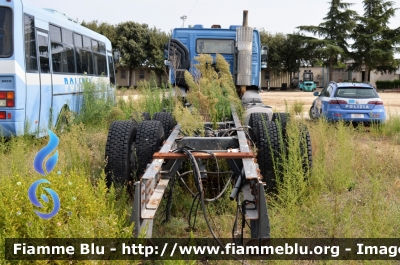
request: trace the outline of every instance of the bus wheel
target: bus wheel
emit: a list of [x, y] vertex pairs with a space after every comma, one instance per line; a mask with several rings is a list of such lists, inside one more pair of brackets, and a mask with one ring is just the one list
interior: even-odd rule
[[136, 149], [137, 168], [136, 175], [136, 180], [140, 180], [140, 178], [146, 170], [147, 166], [153, 159], [153, 154], [159, 150], [165, 139], [164, 129], [161, 122], [156, 120], [143, 120], [139, 125], [137, 130], [136, 141], [135, 145]]
[[55, 127], [56, 131], [60, 133], [64, 132], [67, 128], [69, 124], [69, 111], [68, 107], [63, 107], [61, 110], [56, 123]]
[[129, 120], [127, 121], [114, 121], [111, 125], [109, 129], [107, 140], [105, 153], [106, 165], [105, 170], [107, 185], [109, 187], [113, 184], [133, 186], [133, 180], [135, 165], [135, 143], [137, 131], [137, 122]]

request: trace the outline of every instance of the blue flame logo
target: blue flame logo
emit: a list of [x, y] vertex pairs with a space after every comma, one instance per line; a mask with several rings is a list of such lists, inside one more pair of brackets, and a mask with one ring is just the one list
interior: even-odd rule
[[[47, 145], [38, 152], [34, 160], [34, 167], [37, 172], [44, 176], [46, 175], [46, 174], [43, 169], [43, 162], [46, 157], [47, 156], [52, 152], [53, 152], [58, 145], [59, 144], [59, 140], [58, 138], [52, 131], [48, 130], [49, 136], [49, 141]], [[49, 174], [52, 171], [56, 164], [58, 160], [58, 151], [56, 151], [54, 155], [49, 158], [46, 163], [46, 170]]]
[[[49, 136], [49, 141], [47, 145], [38, 152], [34, 160], [34, 167], [37, 172], [44, 176], [51, 172], [54, 168], [58, 160], [58, 150], [50, 157], [48, 159], [45, 164], [46, 173], [43, 168], [43, 163], [46, 157], [55, 150], [59, 143], [59, 138], [50, 130], [48, 130]], [[58, 196], [56, 192], [49, 188], [44, 188], [52, 198], [54, 205], [53, 210], [49, 213], [42, 213], [36, 210], [35, 211], [36, 214], [43, 219], [49, 219], [56, 215], [60, 208], [60, 201]], [[34, 182], [30, 187], [28, 191], [28, 196], [33, 205], [42, 208], [44, 207], [38, 200], [36, 196], [36, 192], [40, 184], [45, 183], [51, 184], [48, 180], [44, 179], [39, 180]], [[49, 201], [48, 197], [44, 194], [41, 194], [41, 198], [44, 202], [48, 203]]]
[[[42, 213], [36, 210], [35, 211], [36, 214], [43, 219], [49, 219], [56, 215], [58, 212], [60, 208], [60, 201], [58, 196], [56, 192], [49, 188], [44, 188], [50, 195], [53, 201], [54, 205], [53, 210], [49, 213]], [[42, 208], [44, 207], [38, 200], [36, 196], [36, 192], [38, 188], [39, 185], [43, 183], [51, 183], [47, 180], [45, 179], [41, 179], [39, 180], [34, 182], [30, 187], [28, 191], [28, 196], [31, 202], [36, 206]], [[47, 204], [49, 201], [48, 197], [45, 194], [41, 194], [41, 197]]]

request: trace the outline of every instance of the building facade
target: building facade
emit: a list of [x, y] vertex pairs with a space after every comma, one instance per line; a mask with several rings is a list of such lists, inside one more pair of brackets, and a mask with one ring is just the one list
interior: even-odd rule
[[[341, 82], [346, 81], [363, 82], [364, 78], [365, 71], [355, 72], [357, 71], [346, 71], [346, 68], [342, 68], [334, 69], [333, 74], [333, 80], [329, 80], [329, 69], [325, 67], [320, 66], [318, 67], [301, 67], [299, 72], [292, 74], [292, 80], [290, 80], [290, 74], [288, 73], [280, 74], [279, 76], [275, 75], [272, 70], [268, 69], [262, 69], [261, 82], [263, 89], [274, 89], [281, 88], [282, 84], [286, 84], [289, 88], [293, 81], [295, 86], [298, 82], [298, 78], [300, 75], [300, 81], [302, 81], [302, 77], [305, 70], [313, 72], [314, 80], [318, 87], [325, 87], [330, 81]], [[372, 86], [376, 86], [376, 81], [391, 81], [396, 79], [400, 79], [400, 70], [392, 73], [385, 73], [383, 74], [372, 71], [370, 73], [370, 82]]]
[[[299, 72], [292, 74], [292, 81], [289, 73], [283, 73], [279, 75], [275, 75], [271, 69], [262, 69], [261, 78], [261, 85], [263, 89], [280, 89], [284, 83], [289, 88], [292, 82], [296, 85], [299, 75], [302, 82], [302, 77], [305, 70], [313, 72], [314, 80], [318, 87], [324, 87], [331, 81], [339, 82], [348, 81], [363, 82], [365, 71], [358, 72], [346, 71], [346, 68], [334, 69], [333, 74], [333, 80], [329, 80], [329, 72], [328, 68], [320, 66], [321, 67], [301, 67]], [[129, 87], [129, 78], [131, 81], [131, 87], [137, 87], [140, 81], [155, 82], [158, 87], [167, 86], [168, 84], [168, 76], [166, 72], [161, 75], [155, 75], [151, 68], [145, 67], [133, 69], [131, 77], [128, 68], [117, 67], [116, 72], [116, 83], [117, 87]], [[400, 70], [395, 72], [383, 74], [371, 71], [370, 76], [370, 83], [374, 86], [376, 86], [376, 81], [382, 81], [400, 79]]]
[[131, 76], [129, 68], [117, 67], [116, 70], [116, 87], [124, 87], [129, 88], [129, 79], [130, 81], [131, 87], [137, 87], [140, 81], [155, 82], [158, 87], [162, 87], [162, 84], [167, 85], [168, 83], [168, 78], [167, 74], [158, 75], [154, 73], [153, 69], [148, 67], [144, 67], [138, 68], [133, 69]]

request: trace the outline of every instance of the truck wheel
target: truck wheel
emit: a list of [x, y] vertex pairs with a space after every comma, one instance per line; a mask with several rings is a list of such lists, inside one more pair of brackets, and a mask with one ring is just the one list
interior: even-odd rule
[[280, 162], [281, 158], [280, 141], [278, 129], [276, 123], [272, 121], [259, 121], [256, 128], [257, 146], [258, 150], [257, 155], [257, 162], [261, 171], [263, 178], [263, 182], [266, 182], [266, 191], [271, 192], [276, 191], [276, 180], [279, 175]]
[[146, 112], [143, 112], [142, 114], [143, 120], [151, 120], [151, 118], [150, 113]]
[[306, 174], [311, 170], [312, 164], [312, 149], [311, 140], [308, 128], [306, 125], [302, 124], [300, 126], [300, 151], [302, 158], [302, 162], [304, 173]]
[[158, 112], [153, 115], [153, 120], [156, 120], [161, 122], [164, 129], [165, 137], [165, 139], [169, 139], [168, 138], [176, 124], [175, 120], [173, 118], [171, 113], [169, 112]]
[[250, 115], [249, 122], [249, 126], [253, 129], [249, 130], [249, 133], [252, 141], [256, 142], [257, 140], [256, 132], [255, 131], [257, 130], [258, 122], [263, 121], [269, 121], [269, 117], [267, 113], [251, 113]]
[[112, 183], [126, 185], [128, 182], [133, 180], [133, 171], [135, 167], [134, 151], [135, 149], [135, 141], [137, 130], [137, 123], [134, 121], [116, 121], [111, 124], [109, 129], [106, 146], [105, 155], [107, 163], [105, 170], [107, 185], [109, 188]]
[[145, 120], [140, 123], [137, 130], [136, 141], [136, 158], [137, 163], [136, 180], [140, 179], [146, 169], [148, 164], [153, 160], [153, 154], [158, 151], [165, 138], [164, 130], [161, 122], [156, 120]]
[[[140, 113], [141, 112], [137, 112], [130, 116], [130, 119], [136, 121], [136, 122], [140, 122], [142, 120], [151, 120], [151, 117], [149, 113], [148, 112], [144, 112]], [[140, 117], [141, 115], [141, 119]]]
[[280, 125], [280, 127], [282, 132], [282, 135], [285, 139], [286, 137], [286, 132], [287, 124], [289, 120], [290, 116], [289, 113], [273, 113], [272, 120], [273, 121], [278, 124], [278, 129]]

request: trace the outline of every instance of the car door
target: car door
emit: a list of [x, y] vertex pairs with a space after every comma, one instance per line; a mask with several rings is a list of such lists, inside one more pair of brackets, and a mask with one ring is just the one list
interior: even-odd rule
[[322, 104], [323, 96], [325, 93], [328, 87], [325, 87], [321, 92], [319, 96], [315, 100], [315, 102], [314, 107], [316, 108], [318, 116], [320, 116], [320, 115], [322, 111]]
[[331, 97], [333, 90], [333, 88], [330, 84], [325, 91], [325, 92], [322, 96], [321, 112], [320, 113], [326, 117], [327, 117], [328, 106], [330, 99], [331, 101]]

